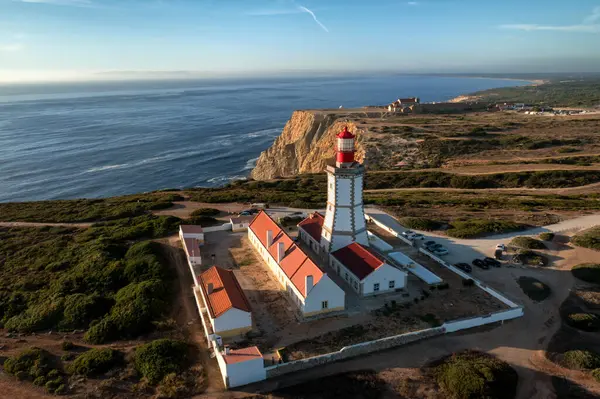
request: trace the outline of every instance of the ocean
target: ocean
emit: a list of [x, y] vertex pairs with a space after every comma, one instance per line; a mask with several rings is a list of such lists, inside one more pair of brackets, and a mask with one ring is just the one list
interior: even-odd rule
[[0, 202], [103, 197], [150, 191], [159, 189], [222, 185], [233, 179], [244, 178], [249, 174], [261, 152], [269, 147], [279, 134], [294, 110], [316, 108], [346, 108], [389, 103], [399, 97], [419, 96], [423, 102], [448, 100], [461, 94], [490, 88], [528, 84], [524, 81], [451, 77], [397, 76], [326, 77], [314, 78], [144, 81], [47, 84], [0, 85]]

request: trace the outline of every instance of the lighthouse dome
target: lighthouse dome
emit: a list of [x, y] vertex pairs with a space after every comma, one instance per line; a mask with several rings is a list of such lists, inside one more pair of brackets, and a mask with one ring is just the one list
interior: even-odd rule
[[349, 131], [347, 126], [345, 126], [343, 131], [338, 134], [337, 137], [338, 138], [347, 139], [351, 139], [355, 138], [355, 135], [354, 135]]

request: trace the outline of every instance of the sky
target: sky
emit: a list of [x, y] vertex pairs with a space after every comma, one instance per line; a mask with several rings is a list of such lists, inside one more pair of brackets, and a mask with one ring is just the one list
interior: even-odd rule
[[600, 0], [559, 1], [555, 0], [415, 0], [151, 0], [0, 0], [0, 82], [40, 80], [105, 79], [126, 77], [207, 76], [268, 76], [280, 74], [378, 72], [435, 73], [600, 72]]

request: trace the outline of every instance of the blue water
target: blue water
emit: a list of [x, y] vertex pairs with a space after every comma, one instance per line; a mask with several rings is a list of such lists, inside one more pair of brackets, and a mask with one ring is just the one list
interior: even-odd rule
[[375, 77], [301, 78], [249, 80], [216, 80], [82, 83], [34, 85], [0, 85], [0, 201], [23, 201], [49, 199], [91, 198], [149, 191], [158, 189], [221, 185], [232, 179], [247, 177], [261, 151], [267, 150], [295, 109], [351, 107], [388, 103], [399, 97], [418, 96], [423, 101], [443, 101], [465, 93], [496, 87], [521, 85], [523, 81], [415, 76], [379, 76]]

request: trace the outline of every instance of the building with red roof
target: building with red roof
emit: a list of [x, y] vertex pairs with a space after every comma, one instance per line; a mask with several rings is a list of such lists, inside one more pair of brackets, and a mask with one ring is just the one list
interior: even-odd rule
[[233, 271], [214, 266], [198, 276], [198, 284], [200, 288], [209, 319], [213, 328], [215, 334], [225, 337], [236, 336], [252, 330], [252, 325], [251, 310], [249, 302], [245, 295], [236, 278]]
[[249, 225], [248, 234], [250, 242], [286, 292], [298, 306], [303, 316], [308, 316], [335, 311], [345, 310], [345, 292], [327, 276], [277, 223], [265, 212], [261, 211]]
[[266, 373], [263, 356], [257, 346], [247, 347], [248, 348], [232, 349], [225, 347], [225, 350], [217, 355], [217, 360], [221, 369], [226, 387], [231, 388], [240, 386], [266, 379]]

